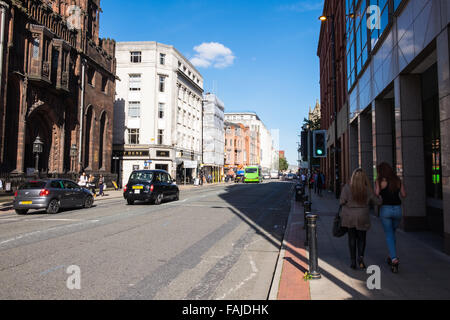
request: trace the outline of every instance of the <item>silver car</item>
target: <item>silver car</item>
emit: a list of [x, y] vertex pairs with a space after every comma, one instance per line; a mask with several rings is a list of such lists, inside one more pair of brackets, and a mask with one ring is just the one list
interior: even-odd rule
[[21, 215], [25, 214], [31, 209], [45, 209], [47, 213], [54, 214], [58, 213], [60, 209], [81, 207], [88, 208], [92, 207], [94, 201], [94, 197], [91, 191], [81, 187], [73, 181], [62, 179], [50, 179], [48, 180], [44, 180], [28, 181], [16, 191], [13, 206], [17, 214]]

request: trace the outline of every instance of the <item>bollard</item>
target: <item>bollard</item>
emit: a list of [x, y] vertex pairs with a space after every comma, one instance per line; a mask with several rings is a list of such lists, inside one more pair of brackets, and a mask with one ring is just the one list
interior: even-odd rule
[[[307, 200], [306, 200], [303, 205], [304, 209], [304, 224], [303, 229], [307, 230], [307, 221], [306, 216], [311, 213], [311, 209], [312, 203]], [[307, 237], [305, 242], [306, 244], [307, 242]]]
[[309, 214], [307, 215], [308, 225], [308, 232], [309, 240], [308, 238], [309, 246], [309, 274], [311, 277], [311, 279], [320, 279], [321, 277], [318, 268], [318, 258], [317, 235], [317, 221], [318, 215]]

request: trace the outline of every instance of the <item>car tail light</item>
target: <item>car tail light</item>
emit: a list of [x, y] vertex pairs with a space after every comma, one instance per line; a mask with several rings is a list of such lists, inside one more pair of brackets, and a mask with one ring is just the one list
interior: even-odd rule
[[15, 197], [19, 196], [18, 195], [18, 191], [16, 189], [14, 196]]
[[127, 190], [127, 185], [125, 185], [123, 189], [123, 192], [126, 192]]
[[46, 189], [42, 189], [39, 195], [40, 196], [48, 196], [50, 193], [50, 191]]
[[154, 190], [154, 185], [151, 185], [150, 190], [150, 192], [153, 192]]

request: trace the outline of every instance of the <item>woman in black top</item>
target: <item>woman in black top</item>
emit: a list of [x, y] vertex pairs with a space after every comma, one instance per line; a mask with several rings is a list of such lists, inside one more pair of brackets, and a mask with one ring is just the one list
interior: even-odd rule
[[398, 270], [399, 260], [397, 255], [396, 246], [396, 238], [395, 233], [400, 224], [402, 217], [402, 210], [401, 206], [402, 202], [400, 197], [406, 198], [406, 192], [403, 184], [390, 165], [386, 163], [382, 163], [377, 167], [378, 177], [376, 181], [376, 187], [375, 191], [376, 195], [381, 197], [383, 202], [380, 211], [380, 216], [385, 233], [388, 249], [390, 254], [387, 260], [390, 265], [393, 272], [397, 274]]

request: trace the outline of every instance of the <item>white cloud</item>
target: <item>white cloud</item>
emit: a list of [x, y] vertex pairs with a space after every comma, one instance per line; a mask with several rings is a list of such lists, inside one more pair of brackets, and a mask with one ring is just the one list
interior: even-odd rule
[[193, 65], [197, 67], [208, 68], [212, 66], [219, 69], [225, 68], [230, 66], [234, 63], [235, 57], [231, 50], [220, 43], [215, 42], [203, 43], [200, 45], [193, 48], [196, 53], [192, 59], [190, 60]]

